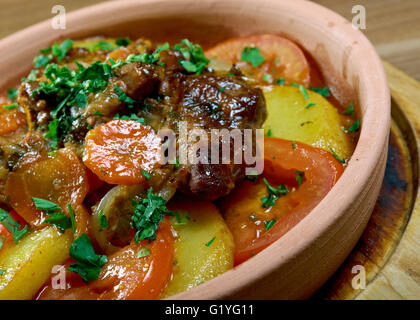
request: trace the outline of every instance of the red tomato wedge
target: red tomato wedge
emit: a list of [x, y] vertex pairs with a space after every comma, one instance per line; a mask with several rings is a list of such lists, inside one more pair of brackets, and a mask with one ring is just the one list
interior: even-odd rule
[[[221, 202], [221, 208], [227, 223], [233, 234], [236, 246], [235, 257], [235, 265], [239, 264], [251, 257], [281, 237], [307, 215], [325, 196], [329, 192], [343, 172], [343, 166], [329, 152], [301, 143], [274, 138], [264, 138], [264, 172], [262, 176], [266, 178], [271, 185], [276, 187], [282, 184], [288, 186], [289, 193], [278, 198], [273, 207], [263, 208], [261, 198], [268, 195], [267, 188], [261, 176], [257, 182], [245, 181]], [[297, 177], [297, 171], [304, 172], [300, 187]]]
[[[215, 58], [219, 60], [235, 64], [249, 77], [253, 78], [264, 84], [273, 84], [277, 78], [284, 78], [286, 84], [295, 83], [301, 84], [308, 87], [310, 83], [310, 75], [308, 63], [303, 52], [298, 46], [288, 39], [274, 35], [259, 35], [257, 36], [252, 36], [232, 39], [222, 42], [210, 49], [205, 53], [208, 58]], [[245, 48], [258, 48], [261, 54], [264, 58], [263, 62], [257, 66], [253, 66], [248, 62], [240, 60]]]
[[146, 180], [141, 171], [141, 169], [149, 173], [160, 166], [161, 152], [161, 144], [160, 139], [155, 133], [151, 127], [143, 125], [136, 121], [116, 119], [90, 130], [86, 136], [86, 145], [83, 160], [86, 166], [102, 180], [110, 184], [116, 184], [129, 185], [138, 184]]
[[[82, 203], [88, 191], [88, 187], [85, 168], [75, 153], [69, 149], [61, 149], [53, 156], [42, 156], [34, 157], [33, 161], [22, 159], [22, 162], [26, 164], [9, 174], [5, 188], [5, 194], [9, 199], [9, 203], [12, 208], [33, 227], [40, 227], [44, 219], [44, 214], [36, 209], [31, 197], [39, 198], [51, 201], [60, 206], [66, 214], [69, 214], [68, 209], [69, 202], [75, 211], [76, 221], [88, 221], [78, 216], [78, 212], [85, 212], [78, 208]], [[29, 152], [27, 158], [33, 157]]]
[[[105, 264], [99, 276], [99, 279], [88, 284], [84, 283], [80, 276], [71, 272], [66, 268], [66, 279], [67, 287], [65, 290], [53, 289], [50, 281], [41, 289], [39, 294], [35, 299], [42, 300], [149, 300], [157, 299], [171, 277], [173, 264], [174, 239], [169, 222], [165, 219], [160, 225], [154, 241], [143, 240], [139, 245], [134, 241], [114, 254], [108, 257], [109, 262]], [[144, 248], [148, 248], [150, 252], [150, 256], [138, 257], [138, 251]], [[66, 267], [71, 263], [70, 261]]]
[[[12, 233], [0, 222], [0, 250], [6, 248], [9, 244], [14, 242]], [[20, 227], [17, 228], [20, 230], [22, 229], [28, 224], [13, 210], [9, 212], [10, 217], [15, 221], [19, 223]]]
[[2, 107], [8, 105], [9, 105], [13, 102], [8, 98], [0, 95], [0, 136], [6, 135], [15, 131], [26, 124], [26, 117], [25, 113], [20, 112], [18, 108], [11, 109], [9, 110]]

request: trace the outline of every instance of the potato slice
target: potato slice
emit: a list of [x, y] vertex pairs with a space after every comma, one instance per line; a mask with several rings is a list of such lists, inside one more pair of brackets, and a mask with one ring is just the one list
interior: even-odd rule
[[[349, 158], [354, 150], [354, 144], [348, 135], [343, 130], [340, 115], [335, 107], [319, 94], [308, 89], [307, 92], [310, 99], [306, 99], [299, 88], [291, 86], [268, 86], [263, 88], [267, 106], [267, 111], [268, 115], [263, 127], [266, 132], [270, 129], [273, 137], [302, 142], [317, 147], [330, 151], [330, 147], [342, 158]], [[307, 108], [310, 103], [315, 104]]]
[[71, 232], [61, 233], [54, 227], [47, 227], [41, 230], [36, 230], [32, 231], [27, 235], [17, 244], [0, 251], [0, 269], [5, 271], [0, 277], [0, 300], [15, 300], [32, 299], [41, 286], [47, 281], [51, 274], [52, 267], [63, 263], [69, 256], [69, 248], [72, 241]]
[[183, 219], [183, 223], [179, 224], [174, 216], [171, 219], [178, 236], [175, 242], [174, 263], [173, 276], [160, 298], [165, 298], [176, 294], [197, 286], [232, 268], [233, 266], [234, 244], [232, 235], [216, 206], [209, 202], [184, 200], [179, 200], [171, 201], [168, 207], [172, 210], [179, 212]]

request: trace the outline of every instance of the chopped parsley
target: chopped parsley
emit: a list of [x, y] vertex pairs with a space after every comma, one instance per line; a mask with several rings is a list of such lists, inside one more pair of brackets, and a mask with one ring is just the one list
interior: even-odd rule
[[268, 82], [268, 83], [272, 81], [272, 76], [270, 74], [266, 73], [264, 73], [263, 77], [263, 81]]
[[260, 49], [255, 47], [244, 47], [244, 48], [241, 54], [241, 58], [240, 59], [249, 63], [254, 67], [258, 67], [259, 66], [265, 61], [265, 57], [261, 55]]
[[309, 99], [309, 95], [306, 89], [303, 85], [294, 83], [290, 84], [290, 86], [298, 87], [305, 99], [306, 100], [307, 100]]
[[342, 158], [340, 158], [336, 152], [330, 147], [329, 148], [331, 153], [337, 160], [343, 164], [345, 164], [346, 160]]
[[115, 49], [115, 47], [111, 42], [105, 41], [104, 42], [103, 40], [98, 42], [92, 46], [91, 51], [111, 51]]
[[206, 243], [205, 246], [208, 247], [213, 243], [216, 238], [216, 236], [214, 236], [211, 240]]
[[4, 275], [6, 272], [6, 270], [0, 270], [0, 275]]
[[178, 158], [176, 156], [174, 165], [177, 170], [180, 166]]
[[114, 117], [114, 119], [131, 120], [136, 121], [143, 125], [146, 125], [145, 121], [142, 117], [138, 117], [135, 113], [131, 113], [129, 116], [125, 115], [121, 116], [118, 114], [117, 113]]
[[2, 223], [12, 234], [15, 243], [17, 243], [26, 235], [30, 228], [26, 224], [24, 228], [20, 229], [21, 227], [20, 223], [14, 220], [8, 212], [3, 209], [0, 208], [0, 223]]
[[33, 202], [37, 210], [43, 211], [47, 216], [43, 223], [56, 226], [63, 234], [65, 230], [70, 228], [73, 226], [72, 221], [68, 216], [64, 214], [61, 207], [54, 203], [50, 201], [44, 199], [36, 198], [32, 197], [31, 199]]
[[146, 52], [138, 55], [131, 54], [127, 57], [126, 62], [140, 62], [144, 63], [153, 64], [159, 61], [160, 57], [160, 52], [171, 49], [170, 48], [169, 43], [166, 43], [162, 45], [157, 47], [155, 51], [151, 54]]
[[316, 105], [315, 103], [309, 103], [308, 106], [307, 104], [305, 108], [308, 109]]
[[7, 110], [11, 110], [16, 108], [18, 107], [18, 103], [14, 102], [16, 103], [13, 103], [9, 105], [4, 105], [3, 108]]
[[108, 261], [107, 257], [104, 255], [100, 255], [96, 254], [93, 248], [90, 238], [84, 233], [79, 237], [73, 241], [69, 251], [72, 258], [77, 262], [70, 265], [69, 270], [76, 273], [80, 275], [85, 282], [89, 282], [98, 279], [101, 269]]
[[354, 114], [354, 105], [352, 104], [350, 104], [346, 110], [344, 112], [345, 115], [348, 115], [353, 116]]
[[88, 104], [87, 95], [90, 93], [100, 92], [108, 84], [108, 80], [112, 75], [111, 65], [97, 61], [86, 68], [76, 61], [78, 70], [72, 71], [65, 66], [61, 67], [56, 64], [47, 64], [43, 75], [48, 81], [39, 81], [39, 88], [34, 91], [33, 96], [39, 94], [49, 99], [56, 106], [50, 113], [52, 120], [49, 124], [49, 130], [45, 136], [51, 140], [51, 148], [56, 149], [64, 136], [70, 131], [74, 119], [70, 112], [69, 106], [75, 106], [79, 108], [83, 108]]
[[272, 131], [270, 128], [267, 132], [267, 137], [272, 137]]
[[330, 91], [328, 87], [320, 88], [313, 87], [309, 89], [311, 90], [318, 93], [319, 94], [324, 97], [329, 97], [330, 95]]
[[158, 228], [160, 223], [166, 215], [174, 215], [175, 213], [169, 210], [166, 206], [166, 201], [161, 197], [153, 192], [152, 187], [150, 187], [145, 198], [138, 202], [134, 201], [134, 199], [132, 203], [134, 208], [134, 212], [131, 218], [131, 226], [137, 231], [135, 237], [136, 242], [138, 243], [144, 239], [155, 240], [156, 236], [156, 232]]
[[194, 73], [198, 75], [201, 74], [204, 69], [208, 64], [211, 61], [205, 57], [203, 50], [200, 45], [194, 44], [187, 39], [183, 39], [179, 44], [176, 44], [173, 48], [178, 51], [182, 53], [184, 59], [178, 62], [183, 66], [186, 71]]
[[349, 131], [349, 133], [358, 131], [360, 128], [360, 119], [357, 119], [356, 121], [352, 123], [352, 124], [347, 131], [348, 133]]
[[296, 175], [297, 173], [296, 180], [298, 183], [299, 187], [300, 187], [303, 181], [305, 174], [305, 172], [297, 170], [296, 171]]
[[292, 141], [292, 148], [295, 149], [296, 149], [296, 142], [294, 141]]
[[149, 249], [145, 247], [145, 248], [140, 249], [137, 254], [138, 259], [139, 258], [146, 257], [150, 256], [150, 251]]
[[225, 87], [221, 87], [217, 89], [219, 90], [218, 91], [222, 93], [223, 91], [224, 93]]
[[127, 37], [123, 38], [120, 38], [116, 40], [116, 45], [120, 46], [124, 46], [124, 47], [130, 44], [131, 42], [131, 40]]
[[18, 89], [14, 88], [10, 88], [9, 90], [8, 88], [7, 94], [10, 100], [11, 99], [12, 101], [16, 100], [16, 99], [18, 95]]
[[119, 86], [115, 86], [114, 89], [114, 90], [117, 94], [118, 95], [118, 99], [122, 102], [126, 103], [128, 108], [132, 108], [134, 107], [133, 105], [136, 101], [126, 95], [126, 94]]
[[285, 78], [277, 78], [275, 81], [276, 84], [280, 85], [284, 85], [285, 83]]
[[146, 171], [142, 169], [140, 169], [140, 170], [142, 174], [145, 178], [147, 180], [149, 180], [151, 176], [149, 175], [151, 174]]
[[108, 222], [107, 218], [103, 211], [104, 210], [100, 210], [98, 218], [99, 218], [100, 232], [108, 228], [109, 225]]
[[58, 62], [60, 62], [65, 58], [67, 54], [71, 49], [73, 45], [73, 40], [69, 39], [64, 40], [61, 44], [55, 43], [50, 47], [40, 50], [42, 54], [42, 55], [35, 57], [34, 62], [34, 67], [37, 68], [43, 68], [47, 66], [49, 62], [55, 58], [56, 58]]
[[264, 223], [266, 231], [267, 231], [273, 227], [276, 222], [276, 219], [273, 219], [269, 221], [264, 221]]
[[270, 185], [266, 178], [263, 178], [263, 181], [266, 186], [268, 196], [261, 198], [262, 206], [263, 208], [267, 208], [271, 207], [275, 205], [275, 201], [282, 195], [286, 195], [289, 191], [287, 187], [288, 186], [283, 185], [277, 186], [279, 187], [274, 187]]

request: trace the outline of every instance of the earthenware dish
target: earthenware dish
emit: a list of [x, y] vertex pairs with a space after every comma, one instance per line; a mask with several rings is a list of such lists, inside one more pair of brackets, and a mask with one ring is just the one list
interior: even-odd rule
[[360, 138], [354, 153], [343, 175], [335, 186], [317, 207], [284, 236], [259, 254], [237, 267], [214, 279], [175, 297], [181, 299], [217, 299], [221, 298], [252, 299], [284, 299], [307, 298], [319, 288], [333, 273], [349, 253], [362, 233], [378, 195], [384, 173], [390, 120], [390, 96], [385, 73], [380, 60], [371, 43], [345, 19], [329, 10], [311, 2], [300, 0], [207, 0], [203, 1], [185, 0], [126, 0], [106, 2], [67, 14], [65, 29], [53, 29], [50, 21], [46, 21], [12, 35], [0, 41], [0, 90], [13, 85], [31, 69], [32, 59], [40, 48], [49, 46], [53, 41], [68, 38], [75, 39], [95, 35], [147, 37], [157, 41], [177, 41], [186, 37], [207, 47], [222, 40], [236, 36], [267, 33], [281, 34], [295, 41], [316, 59], [330, 88], [344, 106], [352, 101], [357, 105], [362, 124]]

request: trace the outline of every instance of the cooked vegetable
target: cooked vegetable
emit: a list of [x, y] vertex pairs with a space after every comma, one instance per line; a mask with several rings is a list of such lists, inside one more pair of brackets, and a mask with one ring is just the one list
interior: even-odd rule
[[[239, 264], [257, 253], [282, 236], [295, 225], [313, 209], [331, 189], [343, 172], [343, 167], [329, 152], [297, 142], [294, 149], [291, 141], [274, 138], [265, 138], [264, 147], [264, 171], [263, 175], [272, 186], [282, 184], [288, 186], [291, 191], [282, 195], [278, 194], [275, 202], [268, 208], [261, 206], [260, 199], [267, 195], [267, 186], [261, 178], [256, 182], [247, 180], [234, 190], [232, 195], [222, 200], [222, 212], [235, 240], [235, 264]], [[297, 171], [304, 172], [304, 178], [300, 173], [303, 179], [296, 179]]]
[[33, 155], [29, 154], [27, 159], [23, 162], [29, 163], [10, 173], [8, 177], [5, 189], [5, 194], [10, 198], [10, 204], [14, 209], [21, 216], [33, 227], [40, 227], [44, 220], [43, 214], [35, 206], [32, 200], [33, 197], [48, 200], [63, 208], [63, 212], [70, 216], [68, 209], [68, 202], [75, 208], [81, 205], [87, 193], [88, 188], [85, 169], [73, 151], [69, 149], [59, 149], [55, 156], [36, 156], [32, 159]]
[[0, 136], [6, 135], [15, 131], [26, 124], [26, 115], [17, 108], [17, 106], [14, 108], [5, 108], [5, 106], [10, 106], [12, 103], [11, 99], [0, 95]]
[[178, 237], [175, 242], [174, 265], [174, 270], [172, 278], [161, 297], [168, 297], [199, 285], [232, 268], [233, 264], [233, 259], [234, 245], [231, 233], [218, 210], [211, 202], [195, 201], [184, 198], [178, 198], [169, 202], [168, 206], [170, 209], [179, 213], [179, 217], [171, 217], [171, 221]]
[[140, 183], [145, 180], [140, 170], [150, 172], [159, 167], [161, 145], [159, 137], [155, 134], [152, 128], [142, 125], [138, 121], [116, 119], [89, 131], [86, 137], [86, 145], [83, 160], [86, 166], [101, 179], [111, 184], [123, 184], [127, 185]]
[[263, 83], [276, 83], [276, 80], [284, 78], [286, 84], [295, 83], [301, 84], [308, 87], [310, 83], [309, 68], [306, 58], [301, 49], [291, 41], [282, 37], [273, 35], [259, 35], [232, 39], [219, 43], [214, 47], [206, 51], [206, 56], [235, 64], [248, 76]]
[[53, 266], [62, 264], [68, 258], [71, 241], [71, 232], [61, 233], [54, 227], [47, 227], [41, 230], [33, 230], [17, 244], [13, 244], [0, 251], [0, 270], [5, 270], [4, 274], [0, 276], [0, 300], [11, 299], [31, 299], [46, 280], [50, 277]]
[[[66, 290], [55, 290], [49, 285], [45, 286], [39, 299], [93, 299], [108, 300], [112, 299], [127, 300], [146, 300], [155, 299], [158, 297], [170, 278], [173, 265], [173, 243], [174, 241], [171, 228], [168, 222], [165, 219], [161, 224], [156, 236], [156, 240], [151, 242], [145, 240], [138, 244], [133, 240], [128, 246], [121, 249], [114, 254], [108, 257], [108, 262], [103, 267], [99, 275], [99, 279], [91, 282], [87, 285], [83, 282], [79, 282], [80, 276], [75, 276], [70, 274], [67, 278], [68, 282]], [[149, 249], [150, 255], [144, 255], [145, 249]]]
[[[338, 155], [343, 158], [349, 158], [353, 151], [354, 145], [349, 135], [343, 132], [340, 116], [336, 108], [332, 105], [322, 96], [310, 90], [307, 89], [308, 99], [305, 98], [299, 88], [291, 86], [274, 86], [272, 87], [265, 87], [264, 92], [266, 100], [268, 116], [266, 121], [262, 127], [266, 130], [271, 130], [272, 136], [284, 139], [299, 141], [326, 150], [333, 148]], [[308, 103], [314, 103], [314, 106], [307, 108]]]

